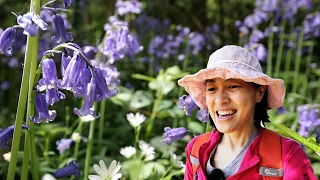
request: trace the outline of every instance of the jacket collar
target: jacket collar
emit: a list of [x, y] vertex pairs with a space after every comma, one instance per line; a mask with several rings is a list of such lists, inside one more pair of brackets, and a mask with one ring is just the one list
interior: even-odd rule
[[[261, 130], [263, 130], [264, 129], [260, 128], [258, 130], [258, 135], [251, 144], [248, 148], [248, 149], [240, 166], [239, 170], [235, 175], [244, 171], [255, 165], [260, 162], [259, 149], [259, 145], [261, 134]], [[216, 130], [213, 130], [210, 140], [211, 141], [205, 142], [207, 143], [202, 144], [199, 150], [199, 161], [201, 168], [205, 171], [206, 164], [209, 157], [215, 146], [220, 142], [222, 135], [223, 134]]]

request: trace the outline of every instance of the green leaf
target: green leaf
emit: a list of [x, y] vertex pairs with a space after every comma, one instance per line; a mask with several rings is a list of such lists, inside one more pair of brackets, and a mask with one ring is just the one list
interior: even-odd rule
[[282, 133], [287, 135], [288, 137], [293, 139], [301, 143], [318, 153], [320, 153], [320, 145], [301, 136], [296, 132], [285, 126], [281, 124], [273, 124], [276, 128], [280, 130]]
[[200, 122], [194, 121], [190, 121], [188, 124], [188, 129], [194, 131], [196, 133], [200, 134], [204, 132], [205, 130], [203, 124]]
[[162, 110], [170, 108], [173, 104], [173, 102], [169, 100], [161, 100], [158, 106], [157, 110], [158, 112]]
[[147, 81], [154, 81], [155, 79], [155, 78], [141, 74], [132, 74], [132, 76], [133, 78]]
[[181, 73], [181, 71], [179, 67], [177, 66], [171, 66], [173, 67], [169, 67], [165, 72], [165, 74], [176, 75]]
[[[125, 172], [123, 173], [125, 174], [129, 173], [130, 179], [137, 179], [140, 170], [142, 161], [139, 159], [133, 159], [131, 160], [125, 161], [121, 164], [122, 168], [121, 167], [121, 172]], [[141, 177], [141, 171], [139, 176]]]
[[320, 163], [313, 163], [312, 166], [315, 174], [319, 176], [320, 174]]
[[170, 81], [161, 80], [157, 79], [158, 80], [149, 82], [149, 88], [155, 90], [156, 90], [160, 92], [164, 95], [167, 95], [170, 91], [174, 89], [176, 85], [174, 82]]
[[[160, 174], [164, 174], [166, 170], [165, 171], [165, 167], [160, 163], [156, 162], [150, 162], [146, 164], [145, 163], [144, 169], [145, 171], [152, 170], [148, 172], [148, 175], [147, 173], [142, 175], [144, 176], [143, 177], [147, 178], [146, 179], [150, 176], [152, 172], [156, 172]], [[150, 172], [150, 175], [149, 173]]]
[[155, 148], [156, 150], [164, 153], [168, 151], [170, 149], [172, 149], [173, 152], [176, 148], [174, 146], [170, 146], [166, 144], [161, 142], [162, 139], [163, 141], [163, 137], [161, 136], [157, 136], [153, 138], [150, 141], [151, 146]]
[[134, 109], [137, 109], [148, 106], [153, 102], [153, 97], [151, 93], [147, 91], [139, 90], [137, 91], [133, 94], [130, 104], [130, 107]]

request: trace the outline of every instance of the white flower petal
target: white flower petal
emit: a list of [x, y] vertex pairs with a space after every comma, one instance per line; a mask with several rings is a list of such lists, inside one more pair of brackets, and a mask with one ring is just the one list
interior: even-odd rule
[[117, 161], [113, 160], [110, 165], [109, 168], [109, 174], [110, 176], [116, 166], [117, 165]]
[[96, 175], [90, 175], [87, 177], [91, 180], [103, 180], [105, 179], [101, 177]]
[[97, 173], [98, 174], [101, 176], [103, 176], [104, 172], [101, 168], [99, 168], [101, 167], [96, 164], [94, 164], [93, 167], [94, 169]]
[[114, 177], [113, 175], [111, 180], [117, 180], [121, 178], [122, 176], [122, 174], [121, 173], [117, 173], [119, 174], [115, 174]]
[[114, 169], [112, 172], [111, 176], [113, 177], [113, 176], [117, 174], [121, 167], [120, 163], [119, 162], [118, 164]]

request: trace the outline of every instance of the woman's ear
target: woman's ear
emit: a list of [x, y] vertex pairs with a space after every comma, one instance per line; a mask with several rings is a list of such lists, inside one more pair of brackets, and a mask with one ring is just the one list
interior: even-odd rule
[[256, 103], [260, 102], [262, 99], [267, 88], [267, 86], [265, 85], [261, 85], [263, 86], [258, 87], [256, 93]]

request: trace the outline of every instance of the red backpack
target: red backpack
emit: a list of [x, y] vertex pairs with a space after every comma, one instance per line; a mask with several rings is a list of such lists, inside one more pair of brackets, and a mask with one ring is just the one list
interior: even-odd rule
[[[273, 131], [261, 128], [261, 137], [259, 145], [259, 155], [261, 156], [260, 167], [259, 172], [263, 180], [282, 180], [283, 174], [282, 165], [281, 146], [281, 142], [280, 135]], [[199, 149], [201, 145], [209, 141], [213, 132], [207, 132], [207, 133], [200, 135], [195, 141], [192, 147], [190, 158], [192, 165], [194, 177], [193, 180], [197, 180], [197, 171], [200, 165], [198, 160], [199, 156]]]

